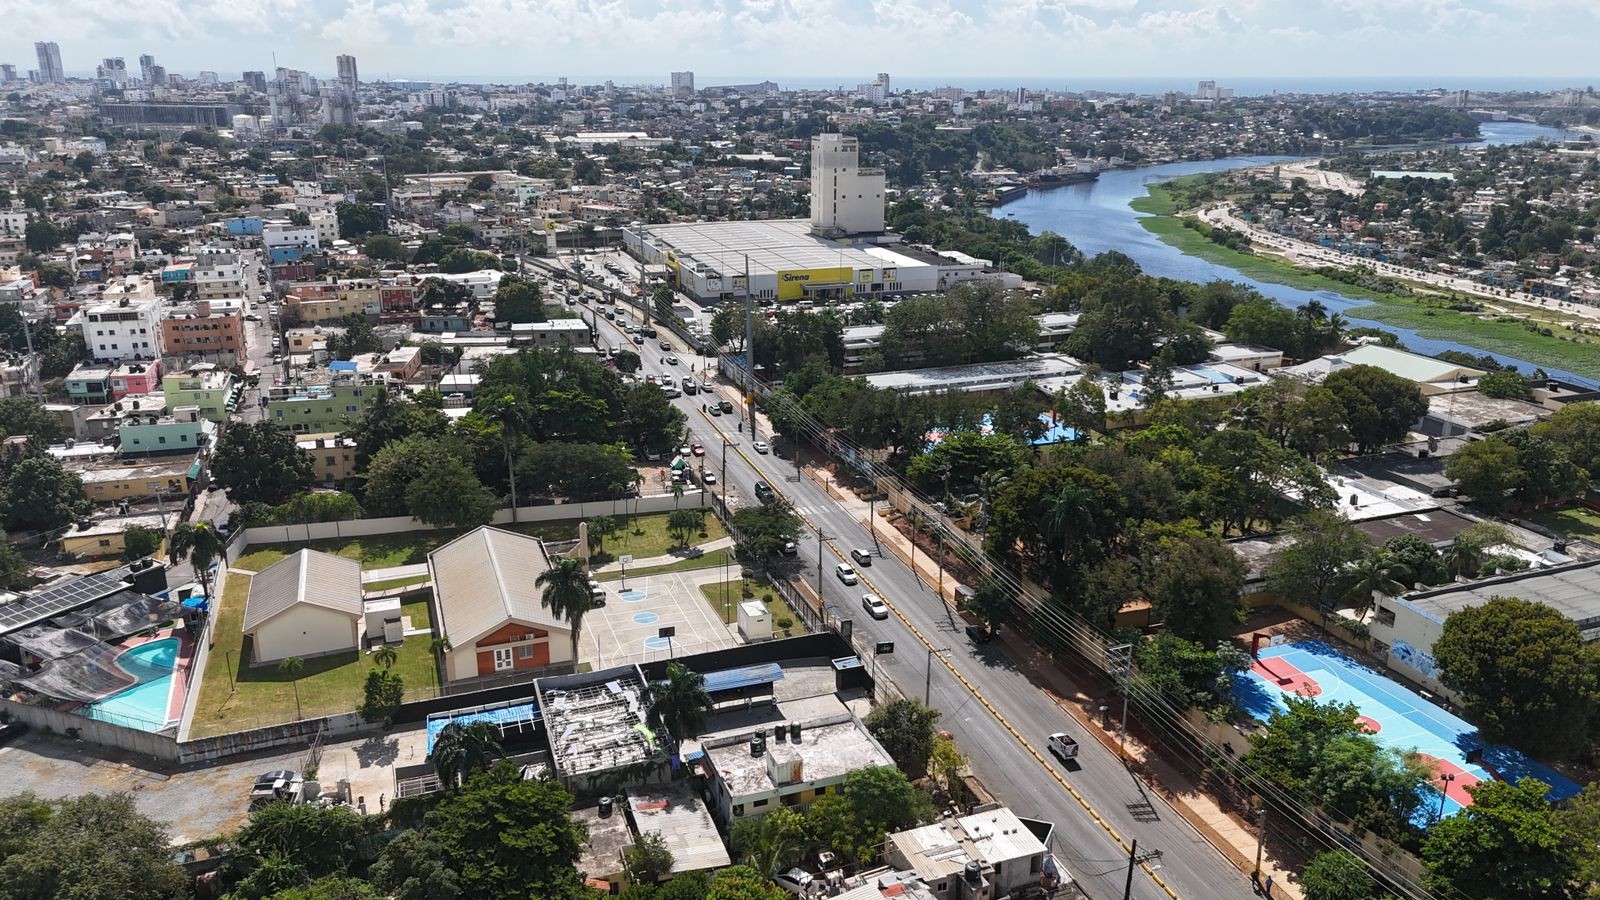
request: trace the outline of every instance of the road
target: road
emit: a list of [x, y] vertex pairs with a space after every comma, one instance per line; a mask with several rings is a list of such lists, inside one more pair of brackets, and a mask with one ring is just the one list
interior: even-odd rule
[[[870, 567], [858, 567], [865, 583], [854, 588], [842, 584], [831, 571], [853, 547], [875, 547], [866, 527], [807, 476], [795, 482], [793, 461], [754, 452], [735, 415], [709, 416], [702, 409], [703, 395], [674, 400], [688, 417], [690, 431], [720, 468], [723, 440], [731, 444], [720, 486], [733, 506], [754, 503], [754, 481], [765, 480], [789, 500], [813, 532], [800, 542], [802, 572], [820, 580], [824, 602], [852, 619], [869, 643], [894, 641], [895, 653], [879, 658], [879, 670], [906, 696], [921, 697], [926, 683], [930, 704], [944, 713], [940, 723], [972, 757], [972, 766], [986, 786], [1019, 813], [1056, 823], [1055, 852], [1091, 898], [1122, 897], [1128, 856], [1123, 840], [1137, 839], [1140, 851], [1160, 850], [1162, 856], [1135, 874], [1131, 896], [1145, 899], [1251, 897], [1249, 880], [1083, 729], [1011, 664], [996, 645], [975, 645], [961, 632], [961, 620], [894, 555], [877, 556]], [[677, 349], [680, 366], [665, 365], [657, 339], [642, 346], [643, 374], [669, 375], [678, 382], [701, 358]], [[1079, 762], [1069, 769], [1044, 752], [1045, 737], [1056, 730], [1073, 735], [1081, 745]], [[578, 308], [597, 327], [598, 345], [635, 346], [620, 327], [594, 314], [593, 306]], [[861, 595], [871, 590], [884, 598], [895, 613], [880, 622], [861, 611]], [[737, 402], [736, 392], [725, 386], [716, 395]], [[962, 684], [952, 672], [960, 672], [971, 687]], [[1121, 837], [1115, 839], [1097, 818]]]
[[1548, 298], [1542, 299], [1531, 294], [1492, 288], [1469, 279], [1417, 268], [1392, 264], [1341, 252], [1319, 245], [1270, 232], [1237, 217], [1232, 207], [1224, 204], [1208, 207], [1199, 211], [1199, 218], [1210, 225], [1224, 227], [1247, 234], [1254, 241], [1275, 250], [1297, 265], [1308, 269], [1322, 266], [1363, 267], [1371, 269], [1381, 275], [1463, 293], [1489, 300], [1545, 310], [1554, 310], [1592, 319], [1600, 319], [1600, 307], [1557, 300], [1552, 307]]

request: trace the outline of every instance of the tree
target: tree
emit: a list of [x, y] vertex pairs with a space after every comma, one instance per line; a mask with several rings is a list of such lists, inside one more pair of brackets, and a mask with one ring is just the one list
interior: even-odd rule
[[1196, 642], [1184, 639], [1168, 631], [1163, 631], [1154, 638], [1138, 645], [1136, 651], [1139, 679], [1157, 689], [1162, 695], [1187, 707], [1200, 709], [1214, 715], [1223, 715], [1233, 708], [1233, 677], [1249, 667], [1249, 658], [1227, 641], [1219, 641], [1214, 650]]
[[974, 616], [990, 634], [996, 633], [1002, 625], [1013, 620], [1016, 615], [1016, 605], [1010, 591], [998, 579], [985, 579], [963, 602], [963, 610]]
[[1570, 798], [1556, 814], [1559, 824], [1566, 836], [1579, 869], [1576, 881], [1589, 886], [1587, 898], [1600, 897], [1600, 844], [1594, 837], [1600, 834], [1600, 782], [1590, 782], [1578, 796]]
[[620, 497], [634, 483], [637, 475], [631, 452], [624, 445], [571, 442], [541, 442], [526, 445], [518, 456], [516, 469], [529, 494], [563, 498], [582, 501]]
[[1077, 439], [1083, 439], [1091, 432], [1105, 431], [1106, 400], [1104, 392], [1096, 381], [1084, 376], [1064, 390], [1058, 393], [1053, 404], [1061, 424], [1073, 430]]
[[1460, 896], [1488, 898], [1563, 897], [1576, 872], [1576, 862], [1550, 804], [1544, 799], [1549, 786], [1527, 777], [1515, 784], [1491, 780], [1469, 787], [1473, 802], [1459, 813], [1435, 823], [1422, 841], [1421, 855], [1426, 867], [1423, 884], [1433, 892]]
[[138, 812], [131, 794], [102, 795], [93, 793], [67, 799], [43, 801], [28, 793], [0, 800], [0, 822], [8, 826], [0, 831], [0, 896], [12, 900], [40, 900], [69, 896], [76, 898], [125, 898], [129, 900], [162, 900], [187, 896], [188, 878], [173, 861], [167, 833], [160, 824]]
[[663, 680], [647, 685], [640, 700], [646, 711], [646, 720], [651, 729], [659, 734], [666, 734], [672, 739], [674, 766], [679, 763], [678, 749], [684, 740], [697, 736], [703, 731], [713, 707], [712, 699], [705, 688], [703, 675], [692, 671], [675, 662], [669, 662]]
[[30, 564], [12, 544], [0, 545], [0, 589], [16, 591], [32, 587], [34, 580], [30, 574]]
[[42, 254], [55, 250], [63, 241], [63, 234], [48, 219], [40, 218], [26, 224], [24, 231], [24, 240], [27, 248], [31, 253]]
[[363, 244], [363, 251], [370, 259], [384, 261], [405, 262], [408, 255], [406, 248], [399, 238], [388, 235], [377, 234], [368, 237]]
[[357, 472], [366, 472], [375, 456], [388, 445], [408, 437], [430, 438], [444, 435], [449, 430], [449, 420], [440, 408], [405, 395], [394, 396], [387, 391], [377, 391], [362, 413], [340, 436], [356, 441], [355, 463]]
[[731, 845], [739, 855], [741, 863], [762, 872], [776, 872], [785, 870], [803, 858], [808, 840], [807, 823], [801, 815], [792, 808], [780, 807], [762, 817], [741, 819], [735, 822], [730, 838]]
[[750, 559], [760, 561], [780, 554], [786, 545], [797, 540], [802, 526], [801, 521], [781, 498], [774, 498], [771, 502], [738, 508], [733, 515], [733, 524], [740, 553]]
[[131, 561], [154, 555], [160, 548], [165, 538], [165, 534], [162, 530], [136, 524], [125, 526], [123, 533], [124, 546], [122, 556], [125, 561]]
[[1510, 493], [1519, 487], [1524, 476], [1517, 451], [1503, 440], [1493, 437], [1468, 444], [1451, 455], [1446, 465], [1445, 474], [1481, 508], [1490, 513], [1504, 511], [1510, 504]]
[[7, 530], [55, 530], [69, 524], [92, 508], [92, 504], [85, 494], [81, 477], [65, 468], [52, 456], [38, 455], [27, 457], [4, 467], [9, 470], [4, 479], [4, 490], [0, 500], [4, 505], [4, 525]]
[[583, 884], [576, 865], [587, 838], [587, 828], [570, 817], [573, 796], [554, 779], [525, 779], [519, 766], [503, 761], [492, 769], [472, 775], [461, 789], [450, 793], [426, 817], [427, 826], [442, 852], [444, 863], [457, 874], [461, 893], [467, 897], [538, 897], [553, 900], [576, 900], [593, 895]]
[[1478, 392], [1484, 396], [1499, 399], [1531, 400], [1533, 395], [1528, 383], [1523, 377], [1514, 371], [1493, 371], [1480, 376], [1477, 383]]
[[446, 848], [441, 847], [432, 831], [424, 828], [411, 828], [402, 832], [389, 843], [369, 871], [369, 879], [381, 890], [390, 892], [394, 900], [457, 900], [463, 896], [458, 873], [451, 868], [447, 858]]
[[1364, 557], [1372, 549], [1369, 539], [1344, 517], [1332, 511], [1315, 510], [1298, 518], [1289, 529], [1294, 539], [1266, 568], [1264, 573], [1269, 589], [1282, 596], [1310, 606], [1322, 614], [1325, 620], [1342, 597], [1345, 574], [1350, 564]]
[[306, 887], [294, 887], [279, 891], [273, 895], [273, 900], [382, 900], [382, 897], [370, 883], [351, 876], [332, 875], [319, 879]]
[[939, 711], [912, 699], [901, 699], [873, 710], [864, 720], [868, 730], [884, 748], [899, 767], [913, 778], [920, 778], [926, 771], [927, 763], [933, 749], [936, 736], [934, 726], [941, 715]]
[[523, 323], [542, 322], [546, 320], [540, 288], [534, 282], [508, 275], [502, 278], [493, 297], [496, 322]]
[[309, 880], [343, 872], [365, 852], [364, 842], [379, 826], [378, 820], [369, 818], [346, 806], [321, 806], [314, 804], [274, 802], [253, 810], [247, 823], [237, 834], [234, 843], [247, 859], [257, 863], [277, 855], [292, 860]]
[[30, 397], [12, 397], [0, 400], [0, 435], [6, 437], [25, 436], [43, 444], [48, 444], [62, 435], [63, 429], [62, 422]]
[[1520, 476], [1512, 496], [1522, 507], [1534, 507], [1553, 502], [1560, 502], [1581, 494], [1586, 488], [1589, 481], [1589, 473], [1573, 463], [1564, 448], [1548, 438], [1537, 435], [1526, 429], [1517, 429], [1494, 434], [1491, 439], [1502, 441], [1516, 451]]
[[637, 843], [623, 851], [623, 869], [629, 881], [634, 884], [656, 884], [670, 875], [675, 859], [660, 832], [642, 832]]
[[181, 523], [174, 528], [168, 547], [169, 558], [174, 562], [190, 561], [205, 594], [210, 597], [210, 568], [213, 562], [223, 557], [226, 545], [220, 534], [211, 523], [202, 521], [195, 523]]
[[499, 426], [506, 469], [508, 474], [513, 524], [517, 521], [518, 500], [516, 482], [515, 450], [520, 446], [527, 428], [530, 414], [526, 400], [518, 390], [510, 389], [494, 397], [484, 398], [476, 410], [488, 421]]
[[553, 559], [548, 569], [536, 578], [536, 585], [541, 591], [541, 605], [569, 623], [571, 640], [571, 655], [574, 665], [578, 663], [581, 629], [584, 616], [596, 606], [590, 591], [588, 574], [581, 560], [569, 557]]
[[297, 710], [296, 717], [297, 721], [302, 718], [301, 706], [298, 691], [298, 681], [300, 674], [304, 667], [304, 660], [297, 656], [289, 656], [279, 662], [278, 669], [289, 676], [292, 682]]
[[1310, 459], [1321, 460], [1330, 455], [1346, 451], [1351, 443], [1351, 436], [1346, 422], [1347, 414], [1336, 394], [1321, 385], [1308, 389], [1302, 399], [1288, 407], [1284, 413], [1284, 440], [1286, 445]]
[[432, 457], [428, 466], [417, 473], [405, 490], [406, 509], [414, 517], [428, 524], [442, 528], [468, 529], [489, 523], [500, 501], [485, 487], [470, 467], [453, 455]]
[[1534, 434], [1547, 439], [1564, 449], [1572, 462], [1592, 474], [1600, 473], [1600, 403], [1586, 402], [1566, 404], [1547, 421], [1534, 426], [1532, 430]]
[[1028, 463], [1027, 451], [1012, 435], [1001, 433], [983, 434], [973, 431], [951, 433], [925, 453], [914, 458], [906, 468], [906, 475], [923, 491], [970, 490], [979, 476], [990, 473], [1009, 477]]
[[616, 430], [619, 436], [646, 452], [668, 453], [672, 449], [674, 441], [682, 434], [687, 420], [683, 412], [671, 403], [664, 392], [654, 385], [638, 384], [625, 389], [620, 399], [620, 407]]
[[705, 900], [789, 900], [790, 895], [756, 870], [741, 865], [719, 870], [712, 879], [708, 891], [704, 894]]
[[960, 751], [952, 738], [941, 735], [936, 738], [928, 762], [928, 769], [930, 774], [944, 792], [952, 798], [961, 798], [964, 794], [964, 784], [962, 779], [968, 763], [968, 757]]
[[1405, 574], [1399, 577], [1426, 585], [1440, 584], [1448, 579], [1445, 564], [1439, 551], [1427, 540], [1415, 534], [1407, 534], [1391, 538], [1382, 545], [1379, 552], [1392, 563], [1402, 568]]
[[477, 722], [468, 724], [452, 721], [443, 726], [436, 738], [430, 759], [441, 782], [446, 788], [458, 787], [476, 773], [488, 770], [503, 754], [502, 749], [486, 722]]
[[590, 552], [597, 552], [602, 550], [605, 538], [615, 534], [620, 530], [620, 523], [612, 516], [601, 515], [592, 517], [588, 521], [588, 539]]
[[390, 723], [404, 699], [405, 687], [401, 675], [390, 670], [388, 666], [370, 669], [364, 684], [364, 695], [359, 711], [364, 721]]
[[1330, 374], [1323, 384], [1339, 401], [1346, 413], [1346, 424], [1351, 437], [1362, 453], [1371, 453], [1384, 446], [1402, 440], [1413, 426], [1427, 411], [1427, 403], [1416, 383], [1373, 366], [1357, 365]]
[[1209, 645], [1229, 638], [1240, 620], [1239, 602], [1247, 569], [1234, 551], [1215, 537], [1167, 540], [1148, 580], [1148, 594], [1155, 611], [1160, 615], [1165, 629], [1180, 637]]
[[1483, 605], [1459, 609], [1446, 617], [1442, 632], [1432, 649], [1443, 682], [1461, 695], [1470, 717], [1488, 741], [1505, 741], [1540, 757], [1568, 758], [1583, 753], [1600, 709], [1600, 654], [1584, 643], [1576, 623], [1547, 604], [1496, 596]]
[[1074, 357], [1100, 366], [1107, 371], [1124, 371], [1153, 357], [1157, 341], [1168, 329], [1171, 313], [1166, 301], [1155, 288], [1153, 279], [1108, 279], [1084, 299], [1078, 325], [1066, 342], [1067, 352]]
[[339, 521], [359, 518], [361, 514], [360, 504], [352, 494], [338, 491], [316, 491], [297, 494], [284, 503], [271, 509], [270, 521], [261, 524], [288, 524]]
[[1411, 577], [1408, 570], [1379, 550], [1374, 550], [1349, 565], [1345, 574], [1346, 584], [1343, 599], [1352, 604], [1358, 621], [1375, 605], [1377, 595], [1396, 596], [1408, 589], [1403, 580]]
[[666, 527], [668, 532], [680, 547], [687, 547], [695, 534], [703, 527], [703, 511], [692, 509], [675, 509], [668, 516]]
[[309, 488], [314, 478], [313, 462], [309, 454], [299, 448], [292, 433], [268, 420], [251, 423], [234, 423], [227, 428], [212, 454], [211, 467], [213, 481], [226, 490], [234, 503], [260, 502], [276, 505]]
[[1301, 875], [1300, 886], [1305, 900], [1374, 900], [1377, 896], [1377, 883], [1368, 870], [1367, 865], [1348, 851], [1337, 850], [1322, 853], [1313, 858]]
[[373, 205], [365, 203], [346, 202], [337, 204], [335, 208], [340, 237], [346, 240], [351, 240], [386, 230], [385, 213]]
[[624, 374], [633, 374], [640, 369], [642, 361], [639, 355], [633, 351], [624, 349], [618, 351], [613, 360], [616, 370]]

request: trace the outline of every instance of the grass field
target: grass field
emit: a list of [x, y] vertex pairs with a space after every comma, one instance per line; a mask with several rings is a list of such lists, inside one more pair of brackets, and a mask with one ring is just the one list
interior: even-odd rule
[[1600, 513], [1585, 508], [1574, 506], [1566, 509], [1540, 512], [1526, 517], [1538, 524], [1556, 531], [1565, 533], [1572, 536], [1588, 538], [1592, 540], [1600, 540]]
[[[240, 633], [251, 577], [229, 574], [214, 625], [215, 642], [201, 677], [191, 737], [204, 737], [297, 720], [296, 690], [298, 686], [299, 718], [312, 718], [353, 711], [359, 706], [367, 673], [374, 664], [371, 655], [355, 651], [305, 659], [296, 685], [293, 678], [275, 664], [252, 666], [243, 664], [251, 652], [249, 639]], [[409, 689], [429, 695], [436, 686], [436, 668], [430, 648], [431, 635], [409, 636], [399, 648], [394, 668]], [[430, 624], [428, 604], [423, 600], [404, 604], [401, 611], [412, 618], [412, 627], [426, 629]]]
[[1438, 308], [1423, 299], [1378, 291], [1349, 284], [1310, 272], [1276, 256], [1240, 253], [1215, 243], [1197, 230], [1186, 227], [1176, 214], [1174, 196], [1159, 185], [1152, 185], [1149, 196], [1133, 200], [1131, 207], [1152, 214], [1141, 219], [1142, 226], [1182, 252], [1235, 270], [1252, 279], [1314, 291], [1323, 290], [1370, 301], [1347, 312], [1352, 316], [1415, 331], [1424, 338], [1457, 342], [1488, 351], [1514, 356], [1593, 378], [1600, 378], [1600, 345], [1593, 336], [1577, 334], [1563, 324], [1572, 317], [1540, 310], [1517, 311], [1552, 331], [1551, 337], [1528, 331], [1519, 320]]
[[[382, 535], [331, 539], [260, 546], [241, 556], [233, 567], [258, 572], [302, 548], [306, 547], [359, 561], [366, 570], [424, 563], [429, 552], [461, 534], [457, 529], [392, 533]], [[667, 513], [638, 516], [637, 523], [619, 517], [620, 531], [607, 538], [593, 561], [597, 566], [609, 562], [618, 554], [632, 554], [641, 558], [666, 554], [677, 545], [666, 531]], [[506, 526], [511, 530], [535, 536], [552, 543], [575, 540], [579, 531], [577, 519]], [[705, 536], [694, 536], [695, 544], [726, 536], [721, 524], [708, 510]]]
[[[742, 595], [742, 582], [738, 580], [700, 585], [700, 590], [708, 602], [726, 624], [737, 620], [737, 604], [747, 599], [763, 599], [774, 623], [774, 631], [780, 631], [785, 635], [806, 633], [808, 629], [788, 603], [776, 594], [769, 583], [756, 576], [749, 583], [754, 596], [747, 598]], [[788, 629], [780, 629], [777, 623], [786, 619], [792, 623]]]
[[431, 577], [425, 573], [413, 576], [383, 580], [363, 583], [363, 590], [374, 592], [427, 583]]
[[[668, 564], [638, 567], [630, 566], [627, 571], [628, 576], [644, 576], [697, 570], [721, 566], [726, 559], [731, 565], [738, 565], [728, 550], [720, 549]], [[621, 571], [609, 571], [595, 574], [595, 579], [603, 582], [616, 581], [621, 578]]]

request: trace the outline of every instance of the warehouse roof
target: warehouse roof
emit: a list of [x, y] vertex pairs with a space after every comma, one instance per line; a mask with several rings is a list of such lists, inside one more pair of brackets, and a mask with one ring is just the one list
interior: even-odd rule
[[1551, 606], [1586, 630], [1600, 627], [1600, 561], [1590, 561], [1572, 565], [1523, 572], [1462, 585], [1457, 585], [1406, 595], [1403, 599], [1408, 603], [1442, 618], [1455, 611], [1484, 604], [1496, 596], [1515, 597]]

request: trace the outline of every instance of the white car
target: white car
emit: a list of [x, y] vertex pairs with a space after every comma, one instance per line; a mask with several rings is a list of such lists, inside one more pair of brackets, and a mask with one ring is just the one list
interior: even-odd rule
[[854, 569], [848, 564], [842, 563], [836, 566], [836, 575], [842, 583], [852, 586], [858, 584], [858, 578]]
[[883, 600], [875, 594], [869, 593], [862, 596], [862, 606], [870, 617], [881, 620], [887, 618], [889, 614], [889, 609]]
[[674, 355], [669, 355], [665, 357], [665, 363], [671, 366], [675, 366], [679, 365], [679, 359]]
[[713, 473], [708, 471], [703, 474], [703, 483], [706, 485], [713, 485], [717, 483], [717, 476]]
[[810, 873], [798, 868], [793, 868], [785, 872], [773, 876], [773, 881], [777, 886], [793, 896], [800, 897], [811, 896], [813, 891], [812, 887], [816, 879]]
[[691, 455], [691, 448], [687, 446], [683, 446], [678, 449], [677, 453], [679, 456], [687, 458]]
[[759, 454], [766, 454], [770, 452], [770, 447], [768, 443], [764, 441], [757, 440], [752, 442], [751, 446], [754, 451]]

